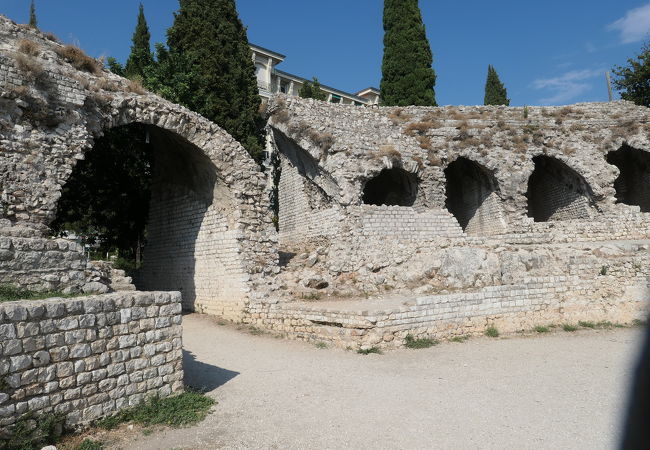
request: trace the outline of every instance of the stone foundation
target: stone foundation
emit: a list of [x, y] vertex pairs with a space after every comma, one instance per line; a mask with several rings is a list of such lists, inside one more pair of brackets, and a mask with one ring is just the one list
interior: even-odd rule
[[67, 426], [80, 426], [114, 414], [124, 408], [136, 405], [148, 396], [157, 395], [164, 397], [183, 390], [181, 302], [180, 293], [158, 292], [131, 292], [79, 298], [8, 302], [0, 304], [0, 380], [3, 387], [0, 393], [0, 430], [5, 429], [27, 412], [65, 414]]

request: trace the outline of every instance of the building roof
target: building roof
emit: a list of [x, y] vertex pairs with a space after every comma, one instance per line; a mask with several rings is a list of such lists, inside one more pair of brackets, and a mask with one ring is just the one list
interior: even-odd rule
[[286, 55], [281, 54], [260, 46], [250, 43], [249, 44], [249, 45], [252, 49], [261, 53], [264, 53], [281, 61], [283, 61], [286, 57]]
[[378, 88], [372, 87], [368, 87], [357, 92], [356, 95], [359, 96], [365, 93], [369, 93], [370, 92], [380, 95], [380, 91]]
[[[323, 84], [322, 83], [320, 87], [332, 93], [354, 99], [356, 101], [363, 103], [367, 101], [367, 99], [358, 96], [358, 95], [346, 92]], [[279, 75], [292, 79], [301, 83], [311, 81], [299, 76], [282, 71], [281, 71], [274, 67], [274, 72]]]

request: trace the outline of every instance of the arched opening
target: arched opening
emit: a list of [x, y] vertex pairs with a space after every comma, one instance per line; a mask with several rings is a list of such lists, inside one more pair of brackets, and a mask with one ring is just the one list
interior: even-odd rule
[[528, 216], [533, 218], [537, 222], [553, 221], [590, 218], [592, 213], [592, 193], [591, 189], [583, 177], [574, 170], [562, 162], [554, 158], [542, 155], [533, 158], [535, 168], [529, 179], [527, 195], [528, 203]]
[[639, 206], [642, 212], [650, 212], [650, 153], [624, 145], [619, 150], [615, 151], [609, 152], [607, 156], [607, 162], [614, 165], [619, 168], [620, 174], [614, 184], [617, 203]]
[[369, 180], [366, 184], [363, 191], [363, 203], [372, 205], [405, 206], [413, 206], [417, 197], [418, 187], [418, 181], [416, 175], [401, 168], [392, 168], [390, 169], [384, 169], [375, 177]]
[[176, 133], [155, 126], [136, 123], [107, 130], [104, 136], [96, 140], [95, 145], [75, 167], [62, 190], [52, 230], [59, 233], [72, 232], [93, 245], [103, 259], [107, 253], [117, 255], [132, 264], [135, 286], [142, 290], [182, 291], [184, 309], [194, 310], [197, 303], [205, 304], [214, 299], [241, 297], [241, 269], [237, 254], [237, 239], [232, 217], [233, 207], [229, 190], [218, 177], [215, 165], [203, 151]]
[[450, 164], [444, 171], [446, 179], [446, 200], [445, 205], [449, 212], [453, 214], [464, 231], [477, 233], [502, 230], [505, 226], [499, 198], [497, 194], [497, 184], [491, 172], [477, 163], [466, 158], [460, 157]]

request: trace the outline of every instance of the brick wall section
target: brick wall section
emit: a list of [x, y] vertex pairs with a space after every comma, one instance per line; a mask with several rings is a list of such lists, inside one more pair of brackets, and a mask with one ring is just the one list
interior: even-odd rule
[[636, 319], [646, 319], [650, 307], [649, 299], [650, 283], [647, 274], [621, 280], [606, 275], [600, 280], [585, 280], [578, 277], [564, 276], [529, 278], [518, 285], [492, 286], [473, 292], [411, 298], [410, 305], [390, 310], [371, 310], [365, 311], [328, 308], [298, 303], [261, 303], [251, 308], [251, 323], [284, 334], [290, 338], [325, 342], [341, 348], [402, 347], [407, 334], [415, 337], [450, 338], [454, 336], [483, 334], [489, 326], [496, 326], [501, 332], [530, 331], [537, 325], [576, 323], [581, 320], [598, 322], [629, 323]]
[[183, 389], [180, 293], [149, 292], [145, 293], [120, 293], [73, 299], [51, 299], [39, 301], [20, 301], [0, 304], [0, 377], [10, 388], [0, 393], [0, 428], [9, 426], [25, 412], [66, 414], [68, 425], [74, 426], [112, 415], [124, 408], [138, 404], [146, 397], [153, 395], [168, 396]]
[[237, 254], [238, 244], [236, 231], [229, 229], [228, 223], [217, 203], [207, 206], [189, 191], [162, 185], [153, 186], [147, 239], [151, 244], [147, 246], [142, 270], [136, 287], [144, 290], [153, 289], [175, 291], [182, 291], [184, 309], [189, 310], [205, 311], [209, 309], [212, 313], [225, 316], [224, 303], [236, 303], [246, 297], [246, 275]]
[[453, 216], [445, 210], [422, 210], [418, 211], [411, 207], [362, 205], [357, 207], [350, 207], [345, 210], [349, 215], [359, 218], [361, 225], [358, 230], [353, 230], [351, 234], [358, 234], [364, 237], [375, 238], [398, 238], [405, 241], [414, 240], [431, 239], [437, 237], [457, 237], [463, 234], [462, 230]]

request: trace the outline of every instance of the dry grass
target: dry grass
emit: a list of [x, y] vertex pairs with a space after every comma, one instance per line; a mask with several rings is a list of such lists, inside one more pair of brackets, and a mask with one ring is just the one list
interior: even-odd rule
[[271, 116], [274, 122], [279, 123], [285, 123], [289, 122], [290, 117], [288, 111], [285, 109], [275, 109], [271, 114]]
[[404, 132], [408, 135], [413, 136], [417, 134], [421, 135], [425, 134], [428, 130], [439, 127], [440, 125], [438, 122], [425, 121], [412, 123], [405, 127]]
[[414, 156], [412, 159], [415, 161], [418, 167], [418, 169], [422, 170], [424, 167], [424, 161], [421, 157], [417, 156]]
[[134, 93], [140, 95], [145, 95], [147, 92], [140, 81], [138, 80], [129, 80], [127, 85], [127, 89], [129, 92]]
[[71, 45], [67, 45], [63, 47], [56, 48], [56, 53], [62, 58], [69, 62], [72, 66], [78, 70], [85, 71], [97, 75], [101, 74], [101, 66], [99, 62], [87, 55], [79, 48]]
[[386, 157], [393, 160], [399, 160], [402, 156], [400, 152], [392, 145], [381, 145], [378, 152], [376, 155], [376, 158], [379, 159]]
[[442, 165], [442, 161], [435, 151], [429, 151], [427, 156], [427, 160], [431, 166], [437, 167]]
[[417, 139], [419, 146], [423, 149], [428, 150], [432, 149], [432, 142], [430, 137], [426, 136], [418, 136]]
[[572, 107], [568, 106], [566, 106], [562, 108], [555, 114], [561, 117], [565, 117], [570, 115], [574, 113], [575, 111]]
[[578, 123], [575, 123], [569, 127], [569, 130], [573, 132], [576, 132], [583, 131], [586, 129], [583, 125]]
[[305, 136], [310, 130], [310, 125], [307, 123], [303, 121], [299, 122], [301, 123], [291, 125], [289, 128], [289, 133], [297, 140], [298, 140]]
[[398, 108], [388, 114], [388, 118], [390, 118], [395, 125], [399, 124], [407, 121], [412, 119], [411, 115], [404, 112], [401, 108]]
[[332, 147], [335, 141], [334, 136], [330, 133], [324, 132], [326, 133], [321, 133], [315, 130], [309, 130], [308, 134], [311, 141], [321, 149], [325, 153]]
[[60, 41], [58, 37], [54, 34], [50, 32], [44, 32], [43, 35], [46, 39], [56, 43], [60, 43]]
[[20, 52], [30, 56], [37, 56], [40, 52], [39, 45], [35, 42], [27, 39], [23, 39], [18, 42], [18, 49]]
[[[120, 86], [114, 82], [108, 79], [102, 78], [96, 80], [96, 82], [90, 87], [94, 91], [102, 91], [100, 90], [106, 91], [115, 92], [120, 90]], [[87, 80], [81, 76], [77, 78], [81, 83], [80, 79]]]
[[467, 119], [466, 115], [465, 115], [454, 109], [455, 110], [451, 110], [449, 114], [446, 116], [450, 119], [454, 120], [458, 120], [465, 121], [465, 119]]
[[33, 79], [37, 79], [43, 75], [45, 71], [42, 65], [37, 61], [33, 59], [22, 54], [16, 54], [15, 59], [18, 69], [22, 71], [26, 75]]
[[514, 148], [517, 152], [521, 153], [525, 153], [527, 150], [528, 145], [527, 144], [526, 140], [523, 136], [519, 135], [513, 139]]
[[576, 153], [576, 149], [573, 147], [563, 147], [562, 149], [562, 153], [569, 156], [574, 154]]

